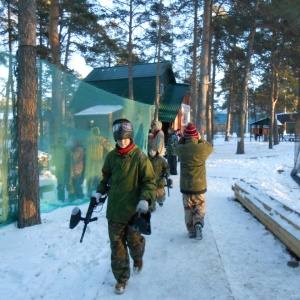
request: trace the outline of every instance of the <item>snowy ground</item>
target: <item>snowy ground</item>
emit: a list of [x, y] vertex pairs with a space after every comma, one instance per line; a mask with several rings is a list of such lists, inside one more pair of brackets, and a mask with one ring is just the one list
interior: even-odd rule
[[[269, 151], [267, 142], [245, 142], [245, 155], [236, 155], [236, 140], [226, 143], [221, 139], [216, 139], [215, 150], [207, 162], [208, 189], [207, 196], [207, 213], [203, 241], [189, 240], [184, 224], [182, 203], [178, 185], [180, 176], [173, 176], [174, 187], [162, 208], [158, 207], [156, 212], [152, 214], [152, 236], [146, 236], [146, 250], [144, 258], [144, 269], [140, 275], [132, 274], [124, 296], [114, 295], [114, 280], [110, 267], [110, 253], [105, 214], [106, 205], [101, 211], [94, 215], [99, 217], [98, 221], [89, 224], [83, 243], [79, 243], [83, 225], [82, 221], [74, 230], [69, 230], [69, 219], [73, 206], [63, 207], [42, 215], [42, 225], [17, 230], [16, 223], [0, 228], [0, 300], [46, 299], [51, 300], [112, 299], [147, 300], [162, 299], [166, 300], [233, 299], [241, 300], [252, 299], [283, 299], [287, 300], [300, 299], [300, 268], [287, 267], [287, 262], [295, 259], [286, 251], [285, 246], [233, 198], [232, 183], [238, 179], [259, 182], [263, 189], [300, 212], [300, 198], [299, 187], [290, 177], [294, 159], [294, 143], [284, 142]], [[88, 204], [79, 205], [84, 215]]]

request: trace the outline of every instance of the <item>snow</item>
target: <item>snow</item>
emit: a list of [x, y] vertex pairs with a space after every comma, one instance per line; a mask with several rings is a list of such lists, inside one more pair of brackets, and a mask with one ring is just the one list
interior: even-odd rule
[[[0, 299], [45, 299], [49, 300], [114, 299], [146, 300], [161, 299], [167, 300], [230, 299], [273, 299], [300, 299], [300, 269], [288, 266], [287, 262], [296, 260], [286, 249], [283, 244], [235, 200], [232, 185], [238, 180], [242, 179], [259, 187], [257, 194], [268, 195], [300, 212], [300, 198], [299, 187], [290, 177], [294, 159], [294, 142], [283, 142], [269, 150], [267, 142], [245, 142], [245, 155], [236, 155], [236, 140], [225, 142], [219, 138], [214, 141], [214, 152], [207, 161], [207, 177], [208, 181], [207, 206], [203, 240], [199, 241], [189, 239], [185, 228], [181, 195], [179, 189], [179, 175], [173, 176], [174, 186], [163, 207], [157, 207], [156, 212], [152, 214], [152, 235], [146, 237], [146, 249], [144, 257], [144, 268], [139, 275], [132, 273], [124, 295], [114, 295], [115, 280], [110, 269], [110, 252], [105, 213], [106, 203], [101, 211], [92, 214], [99, 217], [97, 221], [89, 224], [82, 243], [79, 242], [83, 226], [83, 221], [73, 230], [69, 229], [69, 220], [72, 209], [77, 205], [62, 207], [41, 215], [42, 224], [22, 229], [13, 224], [0, 228], [0, 250], [1, 256], [0, 275]], [[88, 206], [87, 202], [79, 206], [84, 216]], [[43, 202], [48, 200], [45, 192]]]
[[73, 115], [75, 116], [79, 116], [96, 115], [105, 115], [113, 113], [124, 108], [120, 105], [98, 105], [96, 106], [90, 107], [82, 111], [75, 114]]

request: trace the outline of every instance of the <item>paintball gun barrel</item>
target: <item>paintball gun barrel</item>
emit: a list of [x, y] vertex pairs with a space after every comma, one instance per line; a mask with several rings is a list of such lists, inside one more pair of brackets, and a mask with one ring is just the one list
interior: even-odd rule
[[170, 188], [173, 188], [173, 180], [170, 178], [168, 178], [168, 174], [166, 174], [168, 173], [164, 174], [164, 178], [166, 179], [166, 185], [164, 186], [167, 186], [168, 190], [168, 197], [170, 197]]
[[87, 226], [90, 222], [96, 221], [99, 218], [95, 217], [91, 217], [94, 211], [98, 204], [104, 204], [106, 197], [102, 198], [100, 198], [100, 202], [98, 203], [97, 202], [95, 197], [91, 197], [90, 200], [89, 206], [85, 217], [83, 218], [81, 215], [81, 211], [78, 207], [74, 207], [71, 214], [69, 228], [72, 229], [76, 227], [80, 221], [84, 221], [84, 225], [82, 233], [80, 240], [80, 243], [82, 243], [85, 233]]

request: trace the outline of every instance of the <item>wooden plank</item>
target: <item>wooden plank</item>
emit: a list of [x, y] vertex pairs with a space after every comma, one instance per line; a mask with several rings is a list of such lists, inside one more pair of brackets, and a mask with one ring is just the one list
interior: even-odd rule
[[[300, 226], [296, 224], [291, 220], [288, 218], [293, 215], [290, 213], [296, 214], [300, 218], [300, 214], [296, 211], [290, 208], [276, 200], [268, 195], [262, 195], [265, 196], [260, 199], [255, 196], [251, 196], [262, 205], [263, 205], [263, 207], [271, 213], [278, 215], [279, 217], [289, 223], [289, 225], [293, 226], [295, 229], [300, 230]], [[244, 189], [237, 184], [236, 183], [233, 189], [233, 190], [240, 191], [238, 192], [242, 195], [243, 194], [250, 195], [249, 192]], [[274, 202], [274, 207], [272, 207], [265, 203], [263, 200], [266, 196], [267, 197]], [[285, 210], [283, 213], [279, 211], [276, 207], [277, 206]], [[249, 187], [253, 188], [256, 190], [258, 189], [250, 184], [249, 183]], [[286, 210], [287, 214], [284, 214]]]
[[[280, 202], [274, 198], [268, 195], [264, 195], [267, 197], [271, 200], [272, 200], [278, 204], [287, 211], [296, 214], [300, 217], [300, 212], [296, 211], [284, 204]], [[247, 183], [245, 180], [241, 179], [241, 183], [242, 182], [248, 185], [252, 188], [253, 188], [258, 191], [258, 188], [252, 184]], [[242, 189], [245, 193], [246, 191]], [[259, 201], [261, 201], [260, 199]]]
[[[261, 201], [255, 197], [254, 201], [250, 199], [252, 195], [247, 191], [246, 191], [236, 183], [235, 183], [233, 187], [236, 199], [244, 206], [263, 224], [277, 237], [284, 243], [289, 250], [293, 252], [296, 256], [300, 257], [300, 240], [296, 238], [293, 234], [284, 228], [269, 215], [269, 212], [271, 212], [272, 208]], [[286, 222], [291, 225], [291, 222], [296, 230], [300, 230], [299, 226], [291, 221], [284, 217], [281, 221]], [[265, 213], [259, 206], [262, 206], [266, 211]]]

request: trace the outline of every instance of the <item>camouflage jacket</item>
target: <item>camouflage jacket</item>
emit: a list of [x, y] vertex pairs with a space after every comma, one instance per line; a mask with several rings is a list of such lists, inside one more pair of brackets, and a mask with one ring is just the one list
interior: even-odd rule
[[168, 135], [167, 143], [167, 147], [166, 151], [168, 156], [175, 155], [176, 155], [174, 151], [175, 147], [176, 148], [178, 144], [178, 138], [176, 134], [174, 133], [176, 132], [172, 132], [172, 133]]
[[103, 159], [104, 153], [104, 148], [109, 152], [113, 150], [107, 138], [97, 135], [93, 135], [88, 138], [86, 148], [86, 155], [87, 159], [91, 161], [95, 161]]
[[169, 178], [170, 174], [170, 169], [169, 165], [164, 158], [163, 158], [158, 155], [157, 155], [154, 157], [148, 156], [150, 160], [154, 170], [156, 177], [156, 182], [157, 188], [164, 188], [166, 182], [164, 176], [164, 174], [167, 174]]

